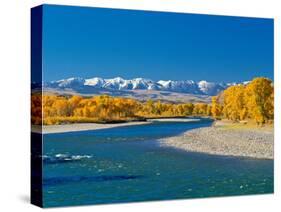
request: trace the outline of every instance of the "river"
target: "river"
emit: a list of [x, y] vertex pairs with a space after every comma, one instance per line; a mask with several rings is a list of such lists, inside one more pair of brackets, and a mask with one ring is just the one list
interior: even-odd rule
[[160, 146], [157, 140], [164, 137], [173, 136], [194, 128], [211, 126], [212, 120], [203, 119], [198, 122], [157, 122], [150, 124], [89, 131], [49, 134], [43, 135], [43, 201], [44, 207], [113, 203], [177, 199], [256, 194], [273, 193], [273, 160], [265, 160], [235, 157], [218, 156], [188, 152], [167, 147]]

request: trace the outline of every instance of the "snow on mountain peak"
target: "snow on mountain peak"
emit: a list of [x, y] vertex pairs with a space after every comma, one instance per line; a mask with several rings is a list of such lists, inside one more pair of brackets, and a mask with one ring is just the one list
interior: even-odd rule
[[[97, 77], [86, 79], [79, 77], [74, 77], [70, 78], [46, 83], [46, 87], [59, 88], [63, 89], [67, 88], [81, 91], [85, 88], [89, 89], [93, 88], [98, 89], [123, 90], [160, 90], [172, 92], [184, 93], [206, 95], [216, 95], [223, 90], [228, 87], [237, 83], [218, 83], [208, 82], [204, 80], [197, 82], [192, 81], [194, 80], [181, 80], [177, 81], [169, 80], [163, 80], [155, 81], [148, 79], [143, 78], [125, 79], [121, 77], [117, 77], [110, 79], [105, 79]], [[245, 84], [249, 82], [244, 82]]]
[[83, 78], [79, 77], [71, 77], [71, 78], [59, 80], [54, 82], [56, 84], [57, 84], [58, 87], [71, 87], [84, 85], [85, 81]]
[[104, 79], [103, 79], [99, 77], [93, 77], [95, 78], [87, 79], [85, 81], [85, 85], [93, 86], [97, 86], [97, 87], [101, 88], [105, 82]]

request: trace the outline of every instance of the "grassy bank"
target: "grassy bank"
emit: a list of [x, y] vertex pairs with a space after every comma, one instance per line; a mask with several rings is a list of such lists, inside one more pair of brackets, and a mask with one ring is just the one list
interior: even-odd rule
[[214, 122], [214, 126], [221, 129], [228, 130], [246, 130], [244, 131], [250, 130], [267, 131], [272, 131], [274, 128], [274, 123], [269, 123], [261, 125], [255, 124], [257, 123], [252, 120], [243, 121], [239, 122], [235, 122], [228, 120], [218, 120]]

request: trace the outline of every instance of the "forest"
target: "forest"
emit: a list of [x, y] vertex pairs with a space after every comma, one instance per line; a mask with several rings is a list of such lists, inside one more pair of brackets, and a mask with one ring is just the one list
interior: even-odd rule
[[104, 123], [128, 121], [141, 120], [148, 118], [173, 117], [201, 116], [212, 117], [215, 119], [228, 119], [235, 122], [249, 119], [253, 120], [258, 124], [273, 122], [274, 114], [274, 90], [273, 83], [270, 79], [260, 77], [254, 79], [249, 83], [245, 85], [240, 84], [229, 87], [217, 96], [212, 97], [212, 101], [210, 104], [204, 103], [168, 103], [150, 100], [143, 102], [133, 99], [103, 95], [90, 97], [72, 96], [42, 95], [34, 93], [31, 97], [31, 116], [32, 124], [41, 124], [48, 125], [74, 123]]

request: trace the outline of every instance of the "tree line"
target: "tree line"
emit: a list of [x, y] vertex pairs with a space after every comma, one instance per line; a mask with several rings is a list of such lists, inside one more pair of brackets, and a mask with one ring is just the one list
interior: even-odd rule
[[43, 124], [48, 125], [65, 123], [92, 122], [108, 122], [136, 120], [144, 120], [145, 118], [168, 117], [182, 117], [192, 115], [211, 115], [211, 105], [200, 103], [192, 104], [194, 103], [179, 104], [167, 103], [149, 100], [145, 102], [141, 102], [131, 98], [115, 97], [105, 95], [89, 97], [74, 96], [68, 97], [64, 96], [46, 95], [43, 96], [39, 95], [32, 95], [32, 124]]
[[265, 78], [257, 78], [246, 85], [236, 85], [228, 88], [217, 96], [213, 97], [211, 104], [201, 103], [183, 103], [179, 104], [173, 103], [168, 103], [150, 100], [143, 102], [134, 99], [104, 95], [89, 97], [74, 96], [38, 95], [32, 95], [31, 100], [32, 124], [42, 124], [47, 125], [67, 123], [104, 122], [111, 122], [137, 120], [141, 120], [147, 118], [170, 117], [205, 116], [213, 117], [216, 119], [226, 118], [235, 121], [250, 119], [254, 119], [258, 123], [264, 123], [273, 120], [274, 112], [274, 103], [273, 105], [274, 95], [272, 81]]
[[255, 121], [258, 124], [262, 124], [272, 122], [274, 118], [274, 89], [273, 82], [269, 79], [260, 77], [254, 79], [249, 83], [245, 85], [240, 85], [242, 84], [232, 86], [223, 91], [221, 94], [212, 98], [212, 114], [214, 118], [225, 118], [234, 121], [239, 121], [251, 119]]

